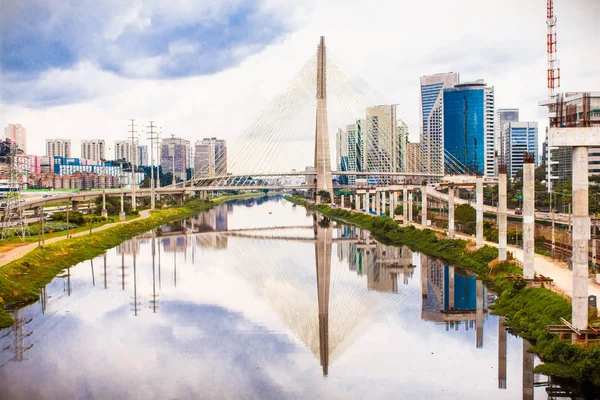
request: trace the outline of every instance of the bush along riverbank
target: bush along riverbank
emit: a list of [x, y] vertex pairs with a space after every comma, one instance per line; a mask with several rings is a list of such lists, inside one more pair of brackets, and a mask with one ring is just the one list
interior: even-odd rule
[[22, 306], [35, 301], [39, 298], [40, 289], [46, 285], [63, 270], [67, 267], [95, 257], [129, 239], [136, 235], [143, 233], [167, 223], [195, 215], [229, 199], [249, 196], [241, 195], [239, 196], [224, 196], [215, 201], [193, 200], [181, 206], [167, 209], [152, 211], [149, 217], [123, 224], [87, 235], [64, 240], [41, 247], [12, 262], [0, 267], [0, 328], [5, 328], [11, 326], [13, 322], [12, 316], [5, 310]]
[[562, 297], [544, 288], [525, 288], [525, 282], [508, 280], [505, 276], [523, 272], [516, 263], [508, 261], [496, 264], [492, 269], [487, 265], [498, 256], [497, 248], [487, 246], [475, 251], [468, 250], [466, 241], [459, 239], [453, 240], [442, 237], [429, 229], [420, 230], [413, 227], [402, 227], [386, 215], [377, 217], [322, 205], [308, 205], [305, 199], [286, 195], [286, 200], [309, 208], [326, 216], [370, 231], [379, 242], [388, 245], [405, 245], [430, 257], [438, 258], [451, 265], [457, 266], [476, 274], [498, 297], [493, 307], [494, 314], [506, 315], [508, 330], [532, 342], [532, 350], [546, 363], [537, 366], [534, 372], [571, 379], [579, 383], [585, 383], [600, 386], [600, 346], [576, 344], [559, 340], [557, 336], [549, 334], [546, 325], [561, 325], [560, 318], [571, 319], [571, 304]]

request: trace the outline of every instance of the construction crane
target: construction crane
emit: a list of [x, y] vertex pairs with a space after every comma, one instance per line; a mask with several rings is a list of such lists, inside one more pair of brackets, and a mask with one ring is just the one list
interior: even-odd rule
[[547, 0], [547, 17], [546, 21], [547, 27], [547, 60], [548, 64], [547, 69], [547, 83], [549, 99], [553, 99], [557, 96], [557, 91], [560, 87], [560, 69], [559, 62], [557, 58], [556, 24], [556, 17], [554, 14], [553, 0]]

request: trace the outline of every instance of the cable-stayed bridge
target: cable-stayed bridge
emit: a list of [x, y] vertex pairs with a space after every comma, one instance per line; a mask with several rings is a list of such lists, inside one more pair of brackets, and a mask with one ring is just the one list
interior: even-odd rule
[[[193, 178], [176, 186], [200, 191], [223, 190], [229, 188], [241, 190], [269, 187], [281, 189], [299, 186], [296, 180], [286, 178], [301, 176], [305, 178], [301, 185], [305, 189], [327, 190], [331, 195], [334, 188], [355, 188], [357, 179], [364, 186], [380, 186], [405, 183], [418, 184], [443, 180], [445, 171], [451, 174], [464, 174], [470, 172], [450, 152], [444, 155], [444, 166], [433, 167], [427, 163], [427, 158], [420, 143], [408, 143], [408, 131], [399, 129], [394, 105], [391, 114], [375, 115], [364, 121], [366, 108], [390, 103], [363, 81], [348, 78], [327, 54], [324, 37], [321, 37], [317, 52], [290, 82], [284, 91], [275, 98], [244, 133], [231, 146], [230, 155], [225, 148], [215, 149], [218, 154], [210, 154], [216, 160], [227, 158], [227, 168], [219, 171], [210, 166], [196, 170]], [[336, 156], [336, 168], [332, 168], [331, 144], [336, 133], [353, 124], [360, 127], [355, 137], [346, 140], [352, 145], [357, 145], [356, 149], [362, 148], [362, 155], [352, 153], [357, 165], [345, 165]], [[349, 144], [344, 141], [336, 140], [336, 149], [347, 150]], [[298, 171], [300, 166], [306, 171]]]

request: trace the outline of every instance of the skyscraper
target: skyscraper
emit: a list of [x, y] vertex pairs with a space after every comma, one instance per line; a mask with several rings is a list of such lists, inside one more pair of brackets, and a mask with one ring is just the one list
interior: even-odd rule
[[[364, 162], [363, 158], [364, 150], [363, 131], [365, 123], [364, 119], [358, 119], [355, 124], [347, 125], [346, 129], [348, 141], [348, 170], [360, 172], [364, 171]], [[352, 185], [356, 184], [356, 175], [352, 176], [348, 176], [348, 183]]]
[[450, 72], [448, 73], [442, 73], [421, 77], [420, 81], [421, 87], [421, 101], [420, 105], [422, 120], [422, 129], [420, 137], [420, 141], [423, 147], [423, 152], [426, 158], [425, 162], [428, 172], [440, 174], [444, 173], [444, 146], [443, 101], [444, 89], [451, 88], [459, 82], [459, 73]]
[[22, 125], [18, 124], [9, 124], [4, 131], [4, 139], [10, 139], [12, 142], [17, 144], [18, 149], [22, 150], [23, 154], [27, 154], [26, 129]]
[[222, 176], [227, 175], [228, 171], [227, 166], [227, 148], [226, 141], [222, 139], [211, 138], [212, 141], [214, 141], [215, 151], [215, 174], [218, 176]]
[[487, 87], [483, 79], [472, 82], [456, 84], [454, 88], [444, 89], [443, 100], [443, 130], [444, 150], [450, 154], [471, 173], [481, 173], [487, 176], [495, 176], [494, 139], [494, 87]]
[[81, 140], [81, 158], [88, 160], [95, 161], [100, 161], [105, 160], [105, 140], [95, 139], [90, 140]]
[[503, 135], [505, 139], [505, 143], [504, 147], [506, 151], [505, 164], [507, 167], [507, 172], [510, 177], [514, 177], [518, 170], [523, 169], [523, 157], [525, 152], [534, 153], [536, 165], [538, 164], [538, 126], [537, 122], [524, 122], [508, 122], [504, 123]]
[[495, 149], [497, 155], [497, 159], [505, 162], [506, 158], [506, 154], [505, 145], [506, 139], [504, 136], [504, 124], [508, 122], [519, 122], [519, 109], [497, 109], [496, 112], [495, 119], [494, 123]]
[[[396, 172], [398, 169], [398, 156], [399, 148], [397, 130], [396, 109], [396, 105], [379, 105], [381, 106], [369, 107], [366, 110], [364, 144], [364, 164], [366, 171], [373, 172]], [[375, 175], [370, 178], [371, 183], [386, 183], [391, 180], [387, 177], [381, 177], [377, 178]]]
[[53, 158], [56, 156], [59, 156], [67, 158], [71, 158], [71, 141], [68, 139], [46, 139], [46, 156]]
[[[349, 152], [348, 133], [347, 128], [338, 128], [338, 131], [336, 135], [336, 150], [337, 170], [342, 171], [349, 171]], [[343, 175], [339, 178], [341, 184], [348, 184], [348, 175]]]
[[160, 164], [162, 168], [163, 173], [173, 173], [178, 178], [185, 181], [187, 177], [187, 158], [186, 143], [185, 139], [172, 137], [172, 138], [163, 139], [162, 141], [160, 154], [161, 158]]

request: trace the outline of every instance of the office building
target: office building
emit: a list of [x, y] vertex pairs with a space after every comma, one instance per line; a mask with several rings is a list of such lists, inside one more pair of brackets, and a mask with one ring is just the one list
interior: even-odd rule
[[[337, 170], [342, 171], [349, 171], [349, 164], [348, 166], [349, 157], [348, 150], [349, 152], [348, 135], [347, 129], [338, 128], [338, 131], [336, 135], [336, 150]], [[339, 179], [340, 184], [348, 184], [348, 175], [341, 175]]]
[[68, 139], [46, 139], [46, 156], [53, 158], [57, 156], [61, 157], [70, 158], [72, 153], [71, 152], [71, 141]]
[[459, 82], [459, 73], [450, 72], [448, 73], [442, 73], [420, 77], [421, 93], [421, 100], [420, 105], [422, 129], [420, 137], [420, 141], [425, 159], [424, 163], [427, 167], [427, 171], [433, 173], [440, 174], [444, 173], [444, 137], [443, 110], [444, 104], [443, 99], [444, 93], [444, 89], [451, 88]]
[[527, 122], [524, 121], [520, 122], [505, 122], [502, 136], [505, 138], [505, 158], [504, 162], [507, 167], [507, 173], [509, 177], [513, 178], [517, 172], [523, 168], [524, 153], [534, 153], [536, 165], [538, 164], [538, 126], [537, 122]]
[[19, 124], [9, 124], [4, 130], [4, 139], [9, 139], [17, 145], [18, 149], [22, 150], [23, 154], [27, 154], [27, 143], [26, 128]]
[[92, 140], [81, 140], [81, 158], [94, 161], [101, 161], [105, 160], [105, 140], [94, 139]]
[[489, 176], [495, 176], [494, 137], [494, 87], [487, 87], [483, 80], [478, 80], [474, 82], [460, 83], [451, 88], [444, 89], [443, 99], [444, 149], [468, 173], [479, 173]]
[[510, 122], [519, 122], [519, 109], [496, 109], [495, 119], [494, 123], [495, 149], [497, 160], [505, 161], [507, 157], [505, 147], [506, 139], [504, 136], [504, 124]]
[[172, 138], [163, 139], [161, 145], [161, 153], [160, 151], [161, 160], [160, 164], [162, 168], [163, 174], [168, 173], [172, 173], [177, 179], [186, 180], [187, 174], [187, 158], [186, 143], [185, 139], [172, 137]]

